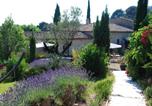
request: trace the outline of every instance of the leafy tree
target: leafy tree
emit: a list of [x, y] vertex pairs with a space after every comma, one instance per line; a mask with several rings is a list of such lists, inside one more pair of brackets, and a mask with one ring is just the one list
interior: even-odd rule
[[20, 26], [14, 24], [13, 20], [9, 17], [5, 20], [5, 21], [0, 28], [0, 49], [1, 47], [0, 52], [0, 58], [2, 61], [7, 60], [8, 60], [8, 59], [10, 56], [12, 52], [18, 52], [22, 50], [26, 45], [26, 40], [24, 34], [24, 32]]
[[111, 18], [113, 19], [122, 17], [126, 14], [125, 13], [122, 9], [118, 9], [112, 14]]
[[90, 0], [88, 0], [88, 5], [87, 12], [87, 16], [86, 23], [91, 23], [90, 12]]
[[[69, 48], [72, 44], [72, 39], [73, 41], [74, 36], [77, 32], [79, 29], [80, 23], [79, 19], [80, 20], [79, 18], [81, 14], [81, 9], [76, 7], [71, 7], [70, 11], [66, 10], [68, 11], [64, 11], [64, 14], [63, 14], [61, 22], [58, 22], [58, 24], [54, 24], [51, 29], [51, 34], [54, 35], [54, 39], [51, 40], [53, 40], [55, 45], [56, 45], [54, 50], [55, 50], [54, 52], [58, 54], [63, 54], [65, 54], [66, 50], [67, 52]], [[59, 53], [58, 48], [58, 47], [62, 47], [62, 51]], [[62, 45], [64, 46], [61, 46]]]
[[138, 2], [137, 11], [135, 23], [134, 30], [137, 30], [142, 26], [140, 25], [141, 23], [145, 18], [147, 14], [147, 12], [148, 0], [139, 0]]
[[54, 17], [53, 21], [56, 25], [59, 21], [60, 23], [61, 18], [60, 9], [59, 5], [57, 3], [54, 15]]
[[131, 6], [126, 9], [126, 13], [125, 17], [131, 19], [133, 19], [134, 20], [136, 16], [137, 8], [136, 6]]
[[32, 35], [30, 38], [30, 62], [32, 62], [35, 58], [36, 46], [35, 42], [35, 38], [33, 34]]
[[32, 24], [30, 25], [22, 25], [22, 27], [24, 30], [25, 31], [29, 31], [32, 32], [30, 31], [39, 32], [42, 30], [38, 29], [40, 28]]
[[48, 31], [49, 29], [49, 24], [45, 22], [41, 22], [41, 24], [40, 22], [38, 26], [41, 31]]

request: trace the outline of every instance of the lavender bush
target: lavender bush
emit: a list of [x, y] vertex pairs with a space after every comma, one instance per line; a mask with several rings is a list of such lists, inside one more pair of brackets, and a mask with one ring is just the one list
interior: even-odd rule
[[46, 89], [44, 95], [45, 96], [50, 95], [46, 92], [49, 92], [50, 88], [54, 85], [55, 81], [58, 77], [71, 76], [75, 76], [79, 77], [83, 79], [87, 79], [88, 77], [86, 70], [82, 69], [67, 67], [62, 67], [62, 68], [54, 70], [48, 70], [48, 71], [41, 74], [42, 75], [37, 75], [30, 77], [25, 80], [18, 82], [17, 82], [15, 87], [11, 88], [5, 93], [1, 95], [0, 96], [0, 106], [23, 106], [27, 105], [29, 98], [32, 100], [32, 94], [30, 95], [31, 94], [27, 95], [30, 97], [26, 97], [27, 94], [31, 91], [31, 92], [33, 91], [38, 93], [42, 91], [42, 89]]
[[30, 64], [31, 67], [37, 67], [44, 66], [48, 66], [49, 64], [49, 59], [45, 58], [47, 59], [37, 59], [35, 60], [31, 63]]

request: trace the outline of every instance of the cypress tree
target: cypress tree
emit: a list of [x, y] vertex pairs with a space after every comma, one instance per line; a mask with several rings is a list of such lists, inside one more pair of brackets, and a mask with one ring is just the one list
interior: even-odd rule
[[88, 5], [87, 12], [87, 16], [86, 23], [89, 24], [91, 23], [90, 12], [90, 0], [88, 0]]
[[147, 12], [148, 0], [139, 0], [138, 3], [136, 17], [134, 29], [135, 31], [139, 29], [141, 26], [142, 28], [141, 24], [142, 22], [145, 18], [147, 14]]
[[94, 38], [94, 44], [97, 44], [97, 46], [100, 45], [100, 35], [99, 37], [100, 33], [99, 30], [100, 32], [100, 25], [99, 27], [100, 23], [98, 18], [97, 16], [96, 22], [94, 26], [93, 32]]
[[106, 7], [104, 16], [106, 17], [104, 17], [105, 19], [104, 18], [105, 23], [103, 24], [105, 28], [104, 37], [104, 41], [105, 45], [103, 44], [105, 47], [106, 52], [109, 53], [110, 43], [110, 34], [109, 23], [109, 19], [108, 8]]
[[109, 16], [107, 6], [105, 10], [102, 14], [102, 16], [99, 27], [99, 34], [97, 35], [98, 37], [98, 41], [97, 46], [101, 48], [105, 49], [106, 52], [109, 53], [110, 41], [110, 36], [109, 21]]
[[57, 3], [54, 15], [54, 19], [53, 20], [54, 24], [58, 24], [56, 23], [60, 22], [61, 18], [60, 9], [59, 5]]
[[36, 49], [35, 38], [32, 33], [32, 36], [30, 38], [30, 62], [32, 62], [35, 58]]

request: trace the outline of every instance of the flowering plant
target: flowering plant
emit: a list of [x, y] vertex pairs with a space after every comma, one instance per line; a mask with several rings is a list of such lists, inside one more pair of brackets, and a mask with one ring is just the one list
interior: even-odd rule
[[150, 67], [149, 69], [149, 64], [150, 64], [152, 63], [148, 63], [152, 61], [152, 58], [150, 58], [149, 54], [152, 54], [152, 26], [146, 26], [142, 28], [137, 31], [134, 32], [131, 36], [129, 42], [130, 40], [129, 48], [128, 52], [125, 55], [125, 59], [127, 63], [129, 75], [136, 79], [143, 78], [151, 77], [152, 76], [152, 72]]
[[149, 40], [150, 42], [149, 38], [150, 40], [150, 36], [152, 36], [152, 29], [148, 30], [146, 30], [142, 33], [141, 40], [142, 44], [145, 46], [147, 46], [148, 42]]

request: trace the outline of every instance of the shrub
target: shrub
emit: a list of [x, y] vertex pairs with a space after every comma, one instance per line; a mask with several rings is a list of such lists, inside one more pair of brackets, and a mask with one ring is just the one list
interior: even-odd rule
[[36, 51], [36, 47], [34, 35], [33, 34], [30, 38], [30, 62], [32, 62], [35, 58]]
[[110, 76], [105, 79], [97, 82], [94, 89], [95, 89], [95, 91], [97, 95], [96, 94], [96, 99], [99, 103], [104, 101], [105, 100], [109, 98], [107, 97], [111, 94], [113, 81], [114, 81], [114, 77], [112, 76]]
[[125, 55], [125, 60], [127, 61], [128, 67], [128, 71], [130, 76], [134, 79], [141, 79], [150, 78], [152, 75], [152, 66], [151, 68], [152, 56], [149, 54], [152, 54], [152, 29], [151, 31], [152, 27], [150, 26], [142, 28], [135, 32], [131, 35], [130, 40], [129, 50]]
[[7, 17], [5, 21], [0, 28], [0, 59], [3, 63], [3, 61], [7, 61], [10, 56], [12, 52], [18, 52], [23, 51], [21, 50], [27, 46], [26, 37], [25, 37], [23, 29], [18, 25], [15, 25], [14, 22], [11, 17]]
[[152, 98], [152, 85], [151, 87], [147, 87], [144, 92], [146, 96], [147, 100], [148, 99]]
[[[29, 68], [29, 66], [25, 59], [23, 59], [15, 72], [11, 74], [11, 76], [6, 80], [11, 81], [17, 81], [23, 79], [25, 77], [25, 73]], [[14, 53], [12, 53], [10, 58], [8, 59], [6, 67], [7, 67], [6, 73], [10, 71], [13, 67], [16, 63], [17, 65], [18, 59], [19, 61], [19, 56]]]
[[149, 99], [147, 104], [148, 106], [152, 106], [152, 98], [150, 99]]
[[104, 50], [99, 49], [96, 45], [92, 44], [89, 44], [80, 51], [79, 59], [82, 61], [80, 62], [83, 67], [89, 72], [87, 73], [91, 73], [88, 75], [92, 75], [94, 77], [99, 77], [97, 78], [105, 77], [108, 69], [107, 70], [108, 59], [106, 54], [105, 54]]
[[38, 75], [44, 72], [45, 71], [46, 71], [45, 67], [36, 67], [34, 68], [29, 68], [29, 70], [25, 71], [24, 79], [25, 78], [27, 78], [34, 75]]
[[[80, 81], [82, 82], [83, 80], [88, 78], [87, 75], [86, 71], [81, 69], [76, 68], [62, 67], [62, 68], [55, 70], [57, 71], [50, 70], [39, 75], [32, 76], [30, 77], [25, 80], [18, 82], [16, 82], [16, 86], [12, 88], [10, 88], [10, 90], [4, 94], [0, 95], [0, 106], [25, 106], [34, 101], [36, 101], [36, 102], [42, 99], [49, 98], [47, 97], [52, 96], [57, 93], [57, 89], [55, 93], [51, 93], [53, 92], [52, 88], [54, 84], [57, 85], [55, 79], [58, 78], [62, 77], [67, 76], [69, 77], [66, 79], [70, 78], [68, 81], [64, 80], [68, 86], [69, 81], [70, 82], [74, 80], [69, 80], [76, 77], [79, 78], [78, 81]], [[77, 79], [75, 79], [76, 81], [77, 82]]]
[[86, 86], [86, 82], [88, 81], [83, 79], [83, 81], [80, 77], [74, 76], [70, 77], [72, 76], [63, 76], [65, 77], [60, 77], [55, 80], [55, 84], [53, 88], [53, 92], [56, 93], [53, 95], [57, 96], [55, 97], [61, 101], [61, 105], [66, 106], [72, 106], [77, 100], [77, 102], [84, 101], [83, 96], [85, 92], [87, 84]]
[[144, 91], [145, 96], [146, 94], [147, 102], [147, 106], [152, 106], [152, 86], [147, 87]]
[[62, 58], [61, 56], [53, 53], [51, 55], [50, 53], [49, 59], [49, 63], [48, 67], [54, 70], [62, 67], [70, 65], [70, 63]]

